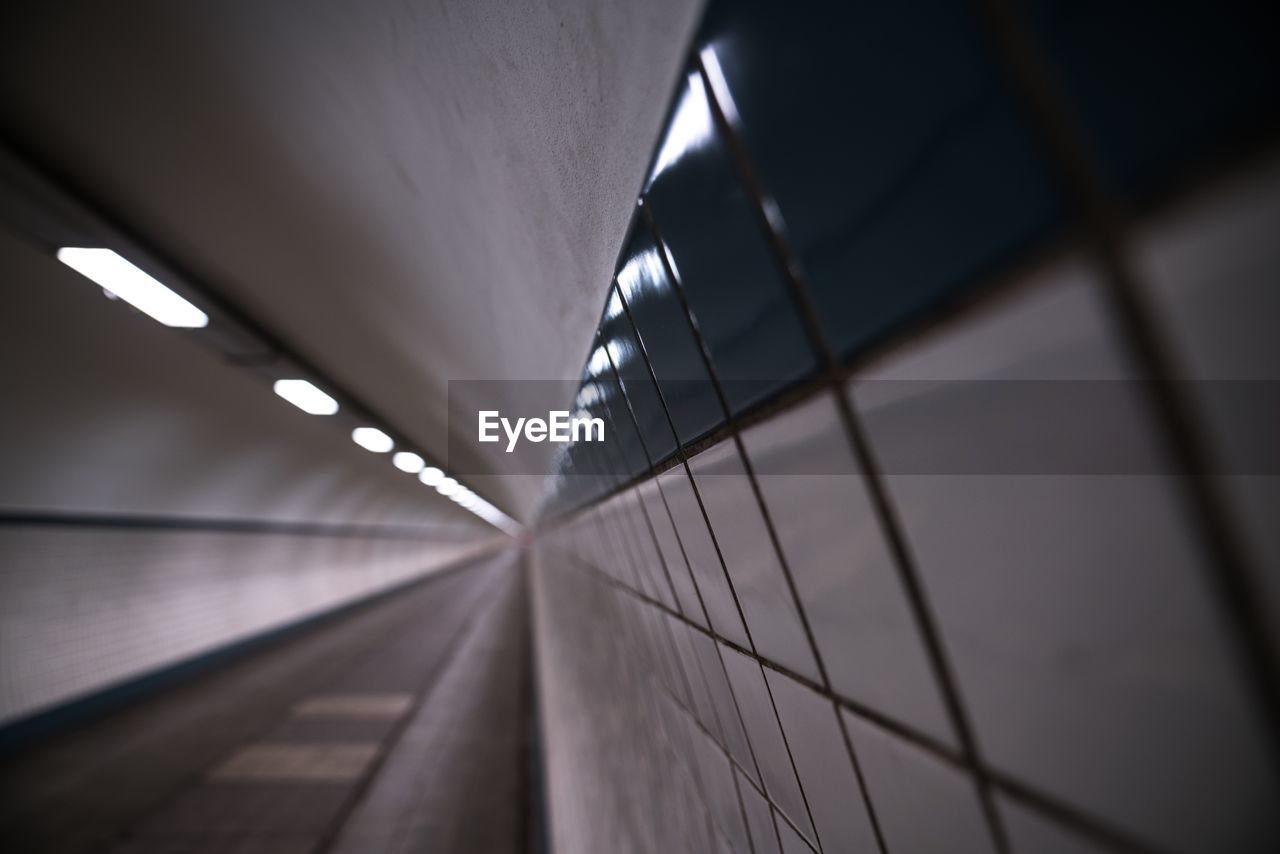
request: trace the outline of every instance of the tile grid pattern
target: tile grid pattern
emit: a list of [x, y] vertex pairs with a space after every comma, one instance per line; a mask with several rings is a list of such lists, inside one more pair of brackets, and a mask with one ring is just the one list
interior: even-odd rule
[[[851, 446], [863, 471], [869, 472], [868, 487], [877, 516], [890, 547], [945, 700], [952, 723], [960, 737], [963, 761], [970, 766], [979, 788], [983, 810], [1000, 851], [1009, 849], [992, 796], [989, 775], [977, 752], [971, 729], [955, 685], [955, 679], [901, 531], [877, 472], [876, 463], [842, 381], [840, 365], [818, 319], [817, 311], [782, 230], [770, 223], [765, 193], [753, 172], [741, 142], [721, 103], [728, 93], [718, 90], [700, 57], [696, 65], [709, 94], [709, 102], [718, 127], [734, 153], [741, 177], [750, 190], [756, 211], [786, 274], [785, 279], [813, 348], [818, 352]], [[747, 461], [748, 475], [766, 521], [770, 517]], [[786, 563], [771, 524], [769, 530], [785, 571]], [[850, 748], [854, 766], [864, 793], [866, 789], [856, 758]], [[789, 572], [787, 576], [800, 613], [804, 613]], [[745, 461], [748, 457], [735, 431], [740, 453]], [[823, 671], [822, 684], [828, 691], [831, 685]], [[821, 670], [821, 657], [816, 644], [812, 645]], [[714, 378], [714, 370], [708, 361], [708, 371]]]
[[1213, 467], [1203, 439], [1198, 435], [1190, 405], [1174, 382], [1176, 358], [1167, 348], [1130, 262], [1132, 235], [1125, 230], [1123, 210], [1106, 185], [1074, 127], [1064, 100], [1055, 93], [1052, 79], [1029, 48], [1031, 42], [1017, 9], [1006, 0], [991, 0], [985, 13], [1008, 65], [1018, 72], [1012, 77], [1023, 84], [1025, 105], [1040, 129], [1050, 160], [1056, 165], [1084, 223], [1085, 236], [1098, 260], [1106, 294], [1136, 360], [1145, 368], [1166, 435], [1185, 464], [1191, 484], [1186, 496], [1195, 506], [1199, 532], [1217, 570], [1211, 574], [1216, 593], [1234, 617], [1234, 639], [1241, 655], [1249, 660], [1256, 675], [1256, 691], [1273, 718], [1280, 719], [1280, 688], [1266, 643], [1265, 616], [1253, 595], [1243, 548], [1236, 540], [1225, 507], [1211, 474]]
[[[1019, 809], [1079, 835], [1078, 850], [1155, 852], [1174, 850], [998, 768], [980, 753], [955, 671], [893, 503], [847, 385], [863, 367], [839, 358], [826, 336], [797, 259], [736, 131], [733, 108], [723, 106], [726, 93], [698, 55], [692, 63], [707, 93], [717, 132], [728, 146], [810, 343], [819, 356], [819, 379], [797, 383], [780, 408], [792, 412], [818, 397], [830, 397], [865, 481], [878, 528], [889, 549], [955, 736], [953, 742], [841, 693], [834, 687], [767, 501], [741, 434], [778, 411], [774, 408], [735, 414], [659, 226], [642, 196], [638, 220], [653, 239], [722, 413], [721, 427], [691, 441], [680, 433], [673, 411], [679, 404], [668, 399], [624, 289], [614, 282], [610, 288], [638, 342], [640, 357], [677, 445], [667, 461], [650, 452], [623, 368], [609, 347], [609, 372], [619, 389], [647, 465], [647, 473], [604, 487], [585, 509], [567, 510], [551, 538], [563, 558], [620, 593], [633, 605], [650, 608], [712, 642], [729, 689], [733, 725], [747, 726], [723, 657], [737, 654], [834, 705], [841, 735], [879, 851], [911, 850], [909, 842], [897, 847], [877, 813], [873, 788], [862, 768], [849, 721], [867, 722], [962, 774], [973, 785], [988, 839], [973, 850], [1023, 852], [1022, 845], [1007, 838], [1004, 823]], [[1138, 365], [1155, 380], [1162, 436], [1192, 473], [1206, 472], [1186, 402], [1172, 398], [1173, 361], [1155, 345], [1159, 332], [1124, 261], [1135, 249], [1117, 224], [1113, 205], [1101, 214], [1095, 208], [1100, 186], [1081, 165], [1063, 129], [1062, 108], [1051, 105], [1049, 120], [1039, 115], [1051, 154], [1087, 220], [1077, 248], [1100, 258], [1107, 316], [1127, 335]], [[691, 460], [724, 443], [743, 471], [768, 541], [814, 665], [811, 670], [779, 661], [778, 648], [761, 650], [726, 556], [724, 544]], [[813, 788], [800, 790], [802, 808], [780, 804], [778, 792], [763, 779], [756, 743], [746, 738], [749, 756], [735, 755], [721, 708], [708, 720], [694, 697], [699, 685], [709, 684], [704, 661], [681, 659], [676, 638], [632, 627], [632, 643], [651, 666], [664, 697], [727, 757], [733, 770], [788, 828], [768, 845], [752, 838], [755, 852], [788, 845], [784, 833], [798, 834], [815, 850], [846, 850], [823, 838]], [[1203, 473], [1190, 479], [1191, 528], [1208, 546], [1207, 579], [1231, 618], [1226, 633], [1246, 662], [1252, 699], [1274, 712], [1273, 669], [1261, 626], [1262, 611], [1241, 594], [1251, 585], [1224, 511]], [[710, 574], [700, 572], [687, 542], [689, 526], [701, 522], [714, 554]], [[769, 677], [763, 680], [773, 723], [781, 730], [792, 775], [801, 775]], [[690, 491], [696, 511], [691, 518], [674, 507], [664, 477]], [[705, 585], [723, 580], [732, 608], [713, 611]], [[987, 13], [993, 29], [1006, 39], [1010, 12], [995, 4]], [[751, 792], [736, 795], [742, 821], [751, 826]], [[1063, 251], [1057, 246], [1030, 266], [1055, 266]], [[1031, 112], [1045, 112], [1044, 93], [1031, 86]], [[676, 748], [681, 739], [668, 732], [675, 756], [693, 756]], [[716, 803], [703, 780], [699, 785], [707, 805]], [[685, 572], [694, 597], [680, 595]], [[1008, 60], [1023, 75], [1017, 49]], [[615, 462], [604, 471], [627, 471]], [[1024, 290], [1010, 283], [1002, 292]], [[997, 292], [978, 304], [996, 302]]]

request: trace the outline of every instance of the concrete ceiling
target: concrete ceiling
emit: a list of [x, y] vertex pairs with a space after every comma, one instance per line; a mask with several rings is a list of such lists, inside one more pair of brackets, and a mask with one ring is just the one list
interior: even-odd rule
[[165, 517], [169, 519], [391, 528], [446, 542], [493, 537], [495, 530], [387, 463], [387, 458], [360, 450], [326, 419], [309, 417], [280, 400], [256, 376], [228, 365], [217, 353], [109, 300], [77, 274], [0, 227], [0, 269], [13, 292], [0, 313], [0, 472], [0, 512], [51, 516]]
[[[342, 385], [357, 393], [426, 451], [442, 459], [448, 446], [447, 382], [464, 379], [569, 379], [579, 374], [601, 307], [607, 282], [699, 10], [699, 0], [544, 0], [540, 2], [373, 0], [233, 0], [216, 3], [43, 1], [0, 12], [0, 127], [6, 137], [38, 155], [91, 199], [233, 302]], [[542, 490], [539, 477], [503, 475], [503, 453], [464, 465], [491, 473], [468, 481], [511, 514], [528, 519]], [[458, 417], [451, 429], [475, 429]]]

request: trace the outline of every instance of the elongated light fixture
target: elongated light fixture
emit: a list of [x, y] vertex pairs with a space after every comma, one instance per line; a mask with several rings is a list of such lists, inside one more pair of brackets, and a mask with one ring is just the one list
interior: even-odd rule
[[401, 471], [412, 474], [416, 474], [422, 471], [426, 463], [421, 456], [415, 453], [406, 451], [396, 452], [392, 459], [393, 465]]
[[309, 414], [322, 415], [333, 415], [340, 409], [336, 400], [307, 380], [297, 379], [281, 379], [274, 382], [273, 389], [276, 394]]
[[388, 453], [394, 448], [394, 441], [390, 436], [378, 428], [370, 427], [358, 427], [353, 430], [352, 437], [354, 442], [367, 450], [376, 453]]
[[157, 321], [169, 327], [186, 328], [200, 328], [208, 325], [208, 316], [193, 304], [110, 249], [67, 247], [58, 250], [56, 256], [60, 261]]

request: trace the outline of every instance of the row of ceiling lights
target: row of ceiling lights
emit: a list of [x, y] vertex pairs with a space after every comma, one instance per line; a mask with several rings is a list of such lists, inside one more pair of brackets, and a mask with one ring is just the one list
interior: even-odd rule
[[[68, 247], [57, 250], [57, 259], [163, 325], [179, 328], [204, 328], [210, 320], [206, 313], [112, 250], [103, 248]], [[437, 467], [428, 465], [422, 456], [411, 451], [398, 451], [392, 457], [392, 462], [399, 471], [417, 475], [421, 482], [493, 525], [511, 534], [519, 532], [518, 523]], [[306, 379], [286, 378], [276, 380], [272, 388], [276, 394], [306, 413], [316, 415], [333, 415], [339, 411], [339, 401]], [[368, 451], [381, 454], [393, 452], [395, 445], [393, 438], [378, 427], [361, 426], [352, 431], [352, 441]]]

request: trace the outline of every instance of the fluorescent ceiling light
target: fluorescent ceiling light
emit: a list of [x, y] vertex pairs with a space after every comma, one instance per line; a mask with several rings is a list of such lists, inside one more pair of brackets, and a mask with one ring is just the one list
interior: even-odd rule
[[435, 486], [438, 493], [446, 497], [451, 495], [459, 490], [459, 486], [456, 480], [452, 478], [446, 477]]
[[352, 438], [354, 442], [367, 450], [376, 453], [386, 453], [392, 450], [394, 446], [394, 442], [391, 437], [379, 429], [371, 427], [358, 427], [352, 431]]
[[188, 328], [200, 328], [208, 325], [208, 316], [194, 305], [110, 249], [98, 248], [71, 248], [60, 248], [55, 255], [62, 262], [157, 321], [169, 327]]
[[440, 469], [432, 466], [427, 466], [420, 471], [419, 476], [419, 480], [424, 484], [430, 486], [436, 486], [444, 480], [445, 476], [444, 472]]
[[492, 505], [473, 494], [470, 501], [466, 506], [471, 512], [493, 525], [513, 536], [518, 535], [522, 530], [522, 526]]
[[415, 474], [423, 470], [425, 462], [421, 456], [412, 452], [402, 451], [395, 454], [392, 459], [393, 465], [400, 470], [411, 474]]
[[297, 379], [282, 379], [275, 382], [273, 388], [276, 394], [309, 414], [320, 415], [332, 415], [340, 409], [336, 400], [307, 380]]

